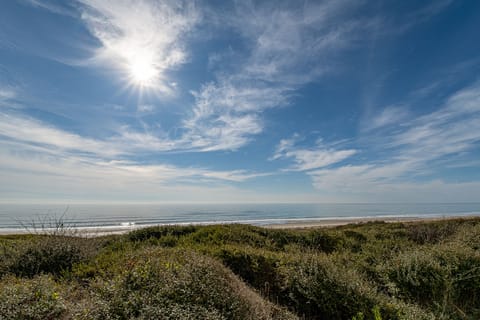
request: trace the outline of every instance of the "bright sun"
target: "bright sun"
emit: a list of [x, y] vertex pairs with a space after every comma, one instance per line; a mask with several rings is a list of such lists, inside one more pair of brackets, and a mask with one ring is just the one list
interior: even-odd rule
[[140, 54], [137, 53], [131, 57], [128, 61], [127, 65], [130, 81], [135, 85], [143, 87], [152, 86], [159, 73], [158, 69], [152, 56], [146, 53]]

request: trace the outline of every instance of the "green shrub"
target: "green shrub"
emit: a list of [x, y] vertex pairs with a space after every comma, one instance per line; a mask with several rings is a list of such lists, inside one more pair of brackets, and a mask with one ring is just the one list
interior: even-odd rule
[[305, 235], [305, 243], [306, 247], [310, 248], [327, 253], [331, 253], [342, 248], [345, 241], [344, 238], [339, 235], [332, 235], [328, 233], [324, 230], [312, 230]]
[[283, 272], [286, 278], [285, 287], [285, 294], [282, 298], [281, 302], [287, 305], [299, 315], [308, 319], [350, 319], [360, 311], [370, 311], [375, 305], [375, 293], [374, 289], [367, 285], [355, 271], [337, 266], [327, 255], [314, 255], [303, 257], [299, 260], [284, 267]]
[[31, 320], [58, 319], [67, 311], [63, 300], [58, 292], [58, 288], [54, 281], [49, 276], [40, 276], [32, 279], [18, 279], [11, 277], [6, 277], [0, 281], [0, 319], [5, 320], [30, 319]]
[[214, 254], [237, 275], [250, 285], [255, 288], [265, 296], [270, 298], [272, 301], [276, 301], [280, 293], [283, 280], [279, 274], [278, 269], [281, 263], [280, 258], [263, 250], [246, 247], [224, 247]]
[[445, 239], [454, 234], [458, 227], [457, 223], [453, 221], [448, 222], [450, 223], [439, 222], [421, 223], [411, 224], [407, 225], [407, 235], [409, 239], [419, 244], [434, 244], [439, 242]]
[[433, 315], [412, 304], [407, 304], [379, 293], [373, 284], [369, 282], [354, 268], [342, 263], [342, 256], [321, 254], [313, 255], [303, 254], [300, 259], [293, 261], [282, 266], [282, 272], [285, 279], [284, 286], [284, 293], [280, 301], [282, 305], [287, 305], [298, 315], [306, 319], [351, 319], [360, 313], [364, 315], [365, 319], [376, 319], [381, 313], [382, 319], [418, 319], [431, 320], [435, 319]]
[[199, 228], [196, 232], [185, 237], [183, 243], [187, 245], [194, 245], [201, 244], [205, 246], [217, 246], [231, 244], [240, 244], [255, 247], [269, 246], [269, 243], [265, 235], [267, 233], [263, 229], [256, 227], [245, 225], [233, 224], [231, 225], [218, 225], [206, 226]]
[[415, 250], [403, 253], [390, 262], [388, 273], [389, 277], [398, 287], [400, 296], [405, 299], [425, 305], [429, 305], [433, 301], [442, 301], [449, 288], [449, 270], [438, 261], [430, 250]]
[[480, 250], [480, 223], [476, 224], [472, 223], [466, 223], [459, 227], [453, 241], [471, 248], [475, 250]]
[[480, 294], [480, 254], [476, 251], [464, 246], [453, 243], [408, 251], [402, 254], [388, 262], [388, 273], [390, 280], [394, 282], [398, 289], [399, 297], [422, 305], [436, 312], [438, 316], [463, 317], [467, 314], [480, 316], [480, 304], [479, 300]]
[[161, 319], [173, 319], [180, 315], [184, 319], [294, 319], [293, 315], [267, 302], [247, 287], [227, 269], [218, 262], [210, 258], [200, 255], [183, 251], [173, 250], [145, 248], [116, 262], [122, 265], [124, 270], [112, 279], [97, 279], [93, 285], [96, 300], [93, 314], [97, 314], [99, 318], [113, 318], [128, 319], [132, 318], [147, 319], [154, 314], [165, 313]]
[[93, 240], [76, 237], [44, 235], [46, 236], [38, 236], [27, 241], [23, 241], [17, 245], [7, 249], [8, 253], [4, 255], [3, 262], [5, 271], [23, 277], [31, 277], [43, 273], [48, 273], [59, 276], [62, 272], [70, 270], [74, 264], [94, 255], [97, 249], [97, 243]]
[[134, 241], [144, 241], [151, 238], [158, 239], [163, 237], [168, 236], [172, 238], [178, 238], [187, 235], [196, 231], [199, 228], [195, 226], [157, 226], [153, 227], [149, 227], [136, 230], [129, 233], [128, 236], [129, 240]]

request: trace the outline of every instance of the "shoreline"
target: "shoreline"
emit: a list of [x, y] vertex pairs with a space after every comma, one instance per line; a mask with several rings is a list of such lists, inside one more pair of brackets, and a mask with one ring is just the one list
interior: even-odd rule
[[[437, 215], [429, 217], [423, 216], [380, 216], [358, 217], [338, 217], [311, 219], [278, 219], [283, 222], [271, 223], [258, 223], [270, 220], [245, 220], [220, 222], [220, 221], [180, 223], [150, 224], [130, 224], [110, 226], [69, 227], [65, 228], [64, 232], [69, 235], [84, 237], [95, 237], [125, 234], [132, 231], [150, 227], [161, 226], [195, 226], [218, 225], [241, 224], [251, 225], [269, 229], [298, 229], [321, 228], [329, 228], [353, 224], [359, 225], [372, 222], [401, 223], [429, 222], [462, 219], [469, 219], [480, 218], [480, 214], [473, 214], [469, 215], [453, 215], [443, 216]], [[52, 234], [56, 231], [54, 227], [40, 230], [33, 228], [18, 229], [20, 228], [0, 228], [0, 236], [10, 235], [41, 234]]]
[[468, 219], [480, 217], [480, 215], [474, 215], [468, 216], [461, 215], [457, 216], [413, 217], [371, 217], [355, 218], [339, 219], [337, 218], [327, 219], [320, 221], [315, 221], [309, 220], [290, 222], [278, 224], [271, 224], [263, 226], [263, 227], [271, 229], [295, 229], [318, 228], [325, 228], [341, 226], [352, 224], [363, 224], [371, 222], [400, 223], [427, 222], [442, 221], [460, 219]]

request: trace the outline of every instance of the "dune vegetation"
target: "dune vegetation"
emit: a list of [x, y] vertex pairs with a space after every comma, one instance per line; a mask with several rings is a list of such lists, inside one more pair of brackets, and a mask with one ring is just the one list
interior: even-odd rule
[[316, 319], [480, 319], [480, 218], [410, 223], [387, 223], [375, 222], [331, 228], [277, 230], [244, 225], [180, 226], [142, 228], [124, 235], [82, 238], [64, 229], [48, 234], [13, 235], [0, 237], [0, 319]]

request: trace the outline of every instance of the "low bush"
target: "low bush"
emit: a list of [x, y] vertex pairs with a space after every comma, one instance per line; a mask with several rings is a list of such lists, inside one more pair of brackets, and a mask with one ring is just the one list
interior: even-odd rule
[[96, 252], [98, 248], [98, 242], [91, 239], [86, 239], [77, 237], [49, 235], [41, 235], [31, 239], [22, 241], [20, 245], [4, 247], [4, 254], [2, 259], [3, 273], [11, 273], [21, 277], [32, 277], [39, 274], [46, 273], [57, 275], [70, 270], [74, 264], [93, 256]]
[[234, 247], [230, 246], [224, 247], [213, 255], [218, 258], [239, 277], [247, 283], [258, 290], [263, 295], [273, 301], [277, 301], [282, 291], [283, 281], [282, 276], [279, 272], [279, 268], [281, 264], [281, 258], [277, 255], [263, 250], [247, 247]]
[[480, 254], [476, 251], [456, 243], [445, 245], [440, 245], [408, 251], [389, 261], [387, 269], [389, 278], [396, 286], [400, 298], [425, 306], [435, 312], [439, 317], [458, 318], [465, 318], [465, 315], [470, 314], [474, 320], [480, 316]]
[[333, 232], [328, 233], [323, 230], [315, 230], [308, 232], [305, 236], [305, 240], [304, 245], [309, 248], [328, 253], [331, 253], [342, 248], [345, 242], [345, 240], [341, 235], [337, 234], [332, 234]]
[[146, 319], [163, 315], [158, 319], [296, 319], [293, 315], [282, 309], [266, 301], [246, 286], [230, 271], [218, 262], [205, 256], [186, 251], [146, 248], [132, 255], [128, 255], [118, 261], [124, 267], [123, 271], [112, 279], [96, 279], [92, 285], [96, 298], [95, 305], [89, 316], [95, 314], [98, 319]]
[[19, 279], [9, 276], [0, 280], [0, 319], [5, 320], [30, 319], [31, 320], [59, 319], [67, 310], [65, 304], [58, 291], [58, 286], [53, 279], [47, 276], [41, 276], [30, 279]]
[[418, 244], [435, 244], [445, 239], [454, 234], [458, 227], [459, 222], [455, 221], [451, 221], [450, 223], [433, 222], [427, 223], [423, 223], [409, 224], [406, 229], [408, 238]]
[[260, 247], [271, 246], [271, 242], [267, 239], [265, 231], [260, 228], [246, 225], [233, 224], [231, 225], [218, 225], [206, 226], [187, 236], [183, 240], [184, 245], [194, 246], [201, 243], [204, 246], [216, 246], [234, 244], [240, 244], [255, 247]]
[[198, 227], [194, 226], [155, 226], [153, 227], [149, 227], [140, 229], [133, 231], [128, 234], [128, 239], [131, 241], [144, 241], [151, 238], [155, 239], [159, 239], [167, 236], [175, 239], [189, 234], [197, 231]]

